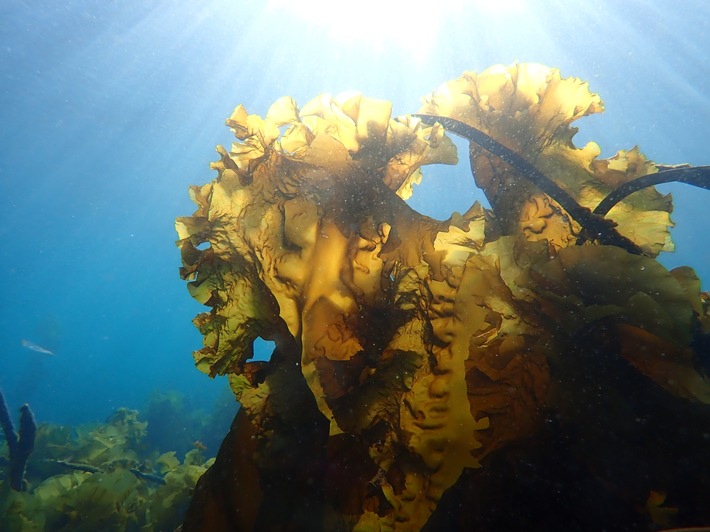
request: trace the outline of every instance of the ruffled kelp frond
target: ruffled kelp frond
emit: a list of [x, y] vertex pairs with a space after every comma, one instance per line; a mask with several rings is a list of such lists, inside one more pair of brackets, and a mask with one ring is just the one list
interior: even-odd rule
[[[466, 73], [456, 80], [449, 81], [428, 97], [420, 112], [454, 118], [480, 130], [517, 153], [568, 193], [583, 207], [592, 210], [611, 192], [622, 184], [641, 176], [657, 172], [658, 167], [643, 156], [637, 148], [620, 152], [610, 159], [598, 159], [600, 147], [592, 142], [578, 149], [572, 140], [578, 129], [570, 125], [583, 116], [603, 112], [603, 105], [599, 96], [589, 91], [587, 83], [575, 78], [562, 78], [558, 70], [537, 64], [516, 64], [509, 67], [500, 66], [492, 67], [480, 73]], [[519, 171], [475, 144], [471, 144], [470, 152], [472, 168], [478, 185], [483, 189], [507, 234], [521, 232], [532, 240], [544, 239], [558, 247], [565, 247], [576, 242], [581, 228], [557, 202], [521, 176]], [[608, 218], [616, 222], [618, 231], [651, 256], [673, 249], [669, 231], [672, 206], [670, 196], [663, 196], [651, 187], [620, 201], [609, 213]]]
[[[572, 199], [564, 205], [501, 158], [473, 143], [470, 152], [475, 179], [491, 201], [491, 212], [479, 204], [440, 223], [413, 210], [404, 202], [425, 163], [455, 162], [455, 149], [441, 125], [412, 116], [391, 119], [391, 104], [356, 94], [318, 96], [300, 109], [290, 97], [276, 101], [263, 119], [239, 106], [227, 122], [238, 139], [229, 150], [219, 147], [218, 176], [209, 184], [189, 189], [198, 210], [176, 222], [183, 264], [181, 271], [191, 295], [210, 309], [196, 318], [205, 346], [194, 354], [198, 368], [211, 376], [225, 374], [242, 406], [213, 469], [204, 477], [185, 524], [186, 530], [203, 530], [208, 525], [248, 529], [306, 528], [413, 531], [428, 526], [449, 529], [448, 515], [466, 515], [493, 482], [484, 469], [513, 449], [547, 454], [544, 438], [567, 438], [566, 427], [603, 437], [622, 426], [624, 409], [606, 425], [587, 426], [590, 415], [604, 417], [628, 391], [612, 378], [614, 370], [631, 376], [636, 391], [658, 408], [710, 401], [710, 384], [702, 370], [697, 347], [707, 322], [704, 302], [690, 271], [668, 272], [652, 257], [669, 248], [670, 199], [648, 188], [617, 203], [606, 221], [590, 212], [615, 187], [660, 168], [633, 149], [601, 161], [595, 143], [579, 149], [572, 142], [575, 119], [603, 110], [601, 100], [582, 82], [540, 65], [514, 65], [466, 75], [443, 86], [426, 101], [421, 113], [452, 118], [482, 131], [526, 161]], [[252, 360], [257, 337], [275, 342], [269, 361]], [[575, 465], [590, 459], [583, 441], [571, 454]], [[574, 208], [600, 224], [581, 230]], [[606, 395], [595, 399], [594, 378], [601, 382]], [[456, 498], [468, 490], [478, 494], [457, 505]], [[598, 226], [619, 237], [615, 240], [599, 237]], [[648, 426], [663, 427], [667, 419], [653, 418]], [[576, 381], [586, 385], [575, 394]], [[489, 478], [483, 489], [475, 482]]]

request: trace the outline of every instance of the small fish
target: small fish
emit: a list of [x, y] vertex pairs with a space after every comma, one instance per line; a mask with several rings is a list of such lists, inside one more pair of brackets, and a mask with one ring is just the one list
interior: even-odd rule
[[155, 474], [143, 472], [135, 468], [130, 468], [129, 471], [134, 474], [138, 478], [147, 481], [149, 481], [164, 485], [166, 485], [166, 480], [161, 476]]
[[193, 441], [193, 446], [199, 450], [199, 451], [203, 451], [207, 450], [207, 448], [201, 441], [197, 440], [194, 443]]
[[55, 353], [50, 350], [45, 348], [26, 339], [22, 339], [21, 342], [22, 346], [30, 350], [40, 353], [48, 355], [55, 356]]

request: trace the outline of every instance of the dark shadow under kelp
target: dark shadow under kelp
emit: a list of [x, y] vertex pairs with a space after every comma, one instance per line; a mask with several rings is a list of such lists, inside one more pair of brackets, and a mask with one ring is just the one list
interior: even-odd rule
[[[0, 477], [0, 529], [11, 531], [40, 530], [94, 531], [99, 530], [173, 530], [180, 525], [196, 482], [213, 461], [207, 457], [217, 449], [216, 443], [209, 448], [201, 441], [212, 441], [211, 433], [219, 434], [225, 429], [221, 426], [211, 429], [212, 418], [186, 408], [177, 413], [166, 406], [166, 401], [175, 407], [183, 407], [184, 400], [177, 394], [155, 395], [145, 411], [150, 413], [145, 420], [138, 411], [122, 408], [113, 413], [104, 423], [78, 427], [68, 427], [51, 424], [40, 424], [36, 431], [35, 450], [27, 464], [26, 492], [11, 490], [9, 478]], [[178, 439], [171, 447], [171, 438], [178, 433], [184, 434], [185, 443]], [[172, 424], [167, 425], [158, 421], [161, 414], [166, 415]], [[170, 429], [165, 438], [156, 438], [156, 432]], [[232, 400], [230, 416], [237, 409]], [[151, 422], [155, 423], [151, 438]]]

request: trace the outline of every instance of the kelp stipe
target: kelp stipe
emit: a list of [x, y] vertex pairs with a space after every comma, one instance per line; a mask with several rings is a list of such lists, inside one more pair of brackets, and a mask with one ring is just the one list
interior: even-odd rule
[[20, 409], [19, 435], [15, 430], [3, 392], [0, 389], [0, 421], [9, 450], [8, 467], [9, 472], [10, 486], [14, 491], [23, 491], [25, 487], [25, 472], [30, 455], [34, 448], [37, 427], [34, 416], [28, 405], [23, 405]]

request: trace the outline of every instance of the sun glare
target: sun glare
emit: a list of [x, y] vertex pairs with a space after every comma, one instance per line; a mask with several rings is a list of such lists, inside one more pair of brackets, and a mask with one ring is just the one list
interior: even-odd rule
[[444, 25], [447, 20], [455, 20], [455, 16], [465, 3], [465, 0], [439, 0], [435, 2], [418, 0], [360, 0], [356, 2], [352, 0], [303, 0], [296, 2], [289, 0], [269, 0], [269, 9], [293, 16], [302, 23], [327, 33], [334, 41], [376, 49], [381, 49], [387, 46], [396, 46], [416, 54], [426, 53], [427, 48], [438, 33], [445, 30]]
[[432, 43], [440, 34], [452, 31], [452, 27], [460, 27], [462, 15], [476, 17], [477, 15], [492, 18], [519, 16], [526, 10], [526, 0], [334, 0], [268, 0], [267, 12], [278, 14], [314, 30], [326, 32], [334, 42], [378, 50], [393, 46], [410, 53], [414, 59], [426, 57]]

